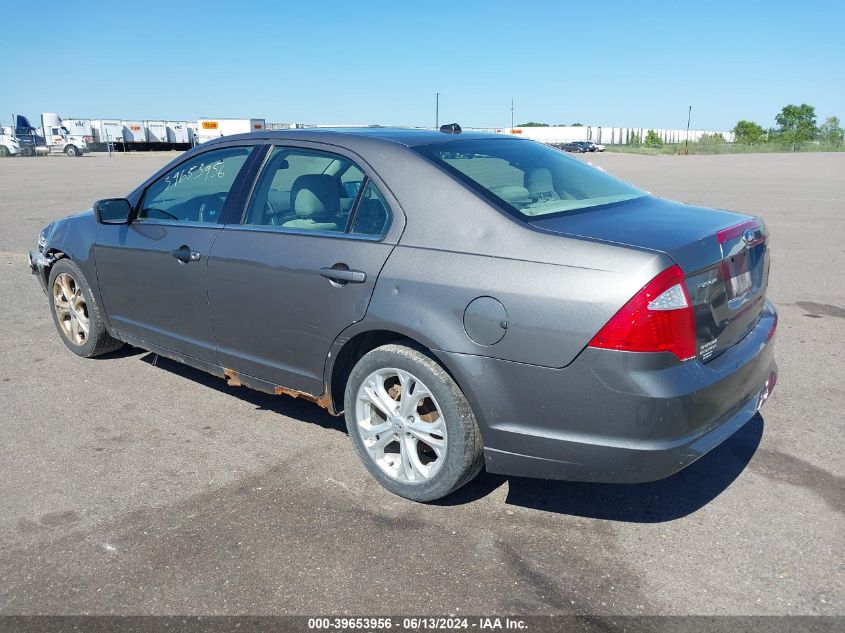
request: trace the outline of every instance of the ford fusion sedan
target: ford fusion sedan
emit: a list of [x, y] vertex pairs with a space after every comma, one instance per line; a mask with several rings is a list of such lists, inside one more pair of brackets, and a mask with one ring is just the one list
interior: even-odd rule
[[99, 200], [91, 209], [52, 223], [41, 232], [29, 265], [47, 293], [50, 312], [61, 340], [73, 353], [89, 358], [131, 344], [214, 374], [232, 385], [307, 399], [345, 419], [351, 443], [365, 467], [388, 491], [426, 502], [448, 494], [472, 479], [482, 467], [493, 473], [599, 482], [644, 482], [666, 477], [706, 454], [752, 418], [771, 393], [777, 374], [772, 344], [778, 317], [766, 294], [769, 269], [768, 230], [757, 217], [671, 202], [646, 193], [560, 151], [529, 140], [459, 131], [454, 125], [449, 132], [386, 129], [281, 131], [220, 138], [183, 154], [122, 198]]

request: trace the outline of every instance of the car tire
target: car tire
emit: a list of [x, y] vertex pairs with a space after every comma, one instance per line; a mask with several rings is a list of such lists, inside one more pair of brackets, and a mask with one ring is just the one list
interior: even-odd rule
[[60, 259], [51, 268], [48, 280], [48, 296], [54, 324], [64, 344], [74, 353], [82, 357], [91, 358], [114, 351], [122, 347], [124, 343], [110, 336], [106, 329], [104, 317], [87, 281], [78, 266], [69, 259]]
[[65, 149], [65, 153], [70, 157], [78, 157], [80, 154], [79, 150], [75, 147], [75, 146], [71, 145]]
[[5, 158], [10, 156], [10, 152], [8, 148], [4, 146], [0, 146], [0, 158]]
[[[344, 402], [346, 423], [350, 439], [360, 459], [370, 473], [383, 487], [397, 495], [419, 502], [433, 501], [448, 495], [474, 478], [481, 470], [483, 463], [482, 439], [472, 409], [460, 388], [440, 364], [424, 351], [403, 345], [389, 344], [375, 349], [363, 356], [353, 368], [346, 385]], [[384, 413], [391, 406], [395, 407], [394, 415], [389, 416]]]

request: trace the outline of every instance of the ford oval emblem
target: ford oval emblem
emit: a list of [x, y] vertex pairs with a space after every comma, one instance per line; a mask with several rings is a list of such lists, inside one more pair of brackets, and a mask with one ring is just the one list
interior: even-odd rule
[[756, 241], [756, 235], [754, 231], [750, 230], [746, 230], [743, 234], [742, 238], [745, 243], [749, 245]]

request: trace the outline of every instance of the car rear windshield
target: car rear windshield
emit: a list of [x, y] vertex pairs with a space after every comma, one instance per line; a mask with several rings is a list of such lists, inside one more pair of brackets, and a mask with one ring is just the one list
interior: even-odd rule
[[609, 175], [602, 170], [540, 143], [519, 139], [486, 139], [482, 140], [461, 140], [415, 147], [416, 151], [443, 167], [483, 196], [526, 219], [554, 216], [611, 204], [616, 204], [643, 197], [646, 193]]

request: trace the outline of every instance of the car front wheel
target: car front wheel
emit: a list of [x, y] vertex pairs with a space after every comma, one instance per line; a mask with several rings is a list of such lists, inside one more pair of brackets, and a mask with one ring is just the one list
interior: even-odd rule
[[77, 355], [90, 358], [116, 350], [123, 346], [122, 342], [110, 336], [106, 330], [104, 319], [99, 307], [94, 298], [89, 285], [78, 266], [69, 259], [60, 259], [51, 268], [48, 287], [50, 291], [49, 297], [54, 324], [66, 346]]
[[395, 494], [417, 501], [430, 501], [446, 496], [475, 477], [483, 465], [482, 441], [474, 415], [463, 393], [448, 373], [425, 352], [402, 345], [391, 344], [377, 348], [362, 357], [351, 372], [345, 391], [345, 415], [349, 436], [358, 455], [367, 469], [380, 484]]

